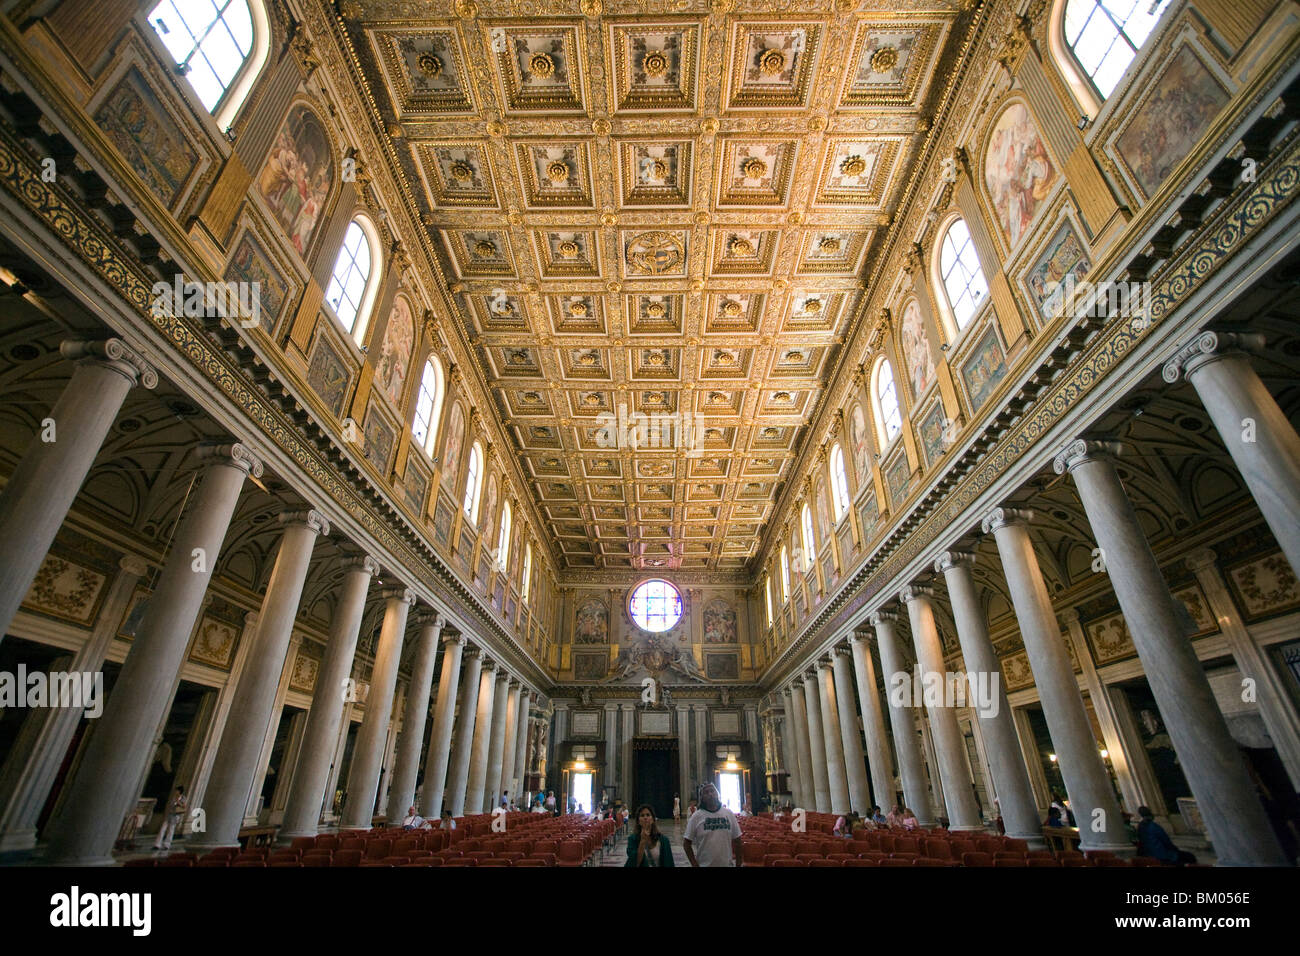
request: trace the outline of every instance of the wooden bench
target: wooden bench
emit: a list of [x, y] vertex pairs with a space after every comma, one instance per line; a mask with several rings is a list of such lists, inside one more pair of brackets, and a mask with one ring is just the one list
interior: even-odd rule
[[1041, 831], [1048, 848], [1055, 853], [1071, 850], [1078, 849], [1081, 839], [1078, 829], [1068, 827], [1056, 828], [1043, 826]]
[[246, 849], [260, 847], [269, 847], [273, 844], [278, 827], [277, 825], [265, 825], [261, 826], [244, 827], [239, 832], [237, 838], [242, 848]]

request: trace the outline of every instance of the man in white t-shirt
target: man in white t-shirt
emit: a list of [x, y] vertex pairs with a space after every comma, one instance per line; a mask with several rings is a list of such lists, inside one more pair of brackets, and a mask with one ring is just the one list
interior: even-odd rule
[[700, 791], [701, 806], [688, 818], [683, 840], [684, 852], [693, 867], [726, 867], [743, 865], [743, 856], [740, 827], [733, 811], [722, 805], [717, 788], [711, 784], [705, 784]]

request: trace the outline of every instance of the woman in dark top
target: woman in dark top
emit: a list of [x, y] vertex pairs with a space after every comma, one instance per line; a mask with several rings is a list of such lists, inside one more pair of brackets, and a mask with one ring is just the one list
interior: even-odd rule
[[628, 836], [626, 867], [674, 867], [671, 845], [667, 837], [658, 831], [654, 812], [648, 804], [642, 804], [637, 808], [636, 817], [637, 824], [633, 832]]

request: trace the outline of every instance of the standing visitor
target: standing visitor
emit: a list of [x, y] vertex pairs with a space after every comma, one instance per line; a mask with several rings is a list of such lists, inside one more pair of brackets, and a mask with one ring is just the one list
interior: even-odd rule
[[743, 865], [743, 852], [740, 827], [735, 815], [730, 809], [722, 805], [717, 788], [710, 783], [701, 788], [701, 807], [689, 817], [683, 841], [684, 849], [687, 857], [693, 867], [726, 867]]
[[673, 807], [672, 811], [674, 822], [679, 824], [681, 817], [681, 803], [679, 795], [675, 794], [673, 800]]
[[675, 867], [668, 837], [658, 831], [654, 812], [648, 804], [643, 804], [638, 807], [636, 815], [637, 825], [634, 832], [628, 836], [626, 867]]
[[182, 786], [177, 786], [171, 799], [168, 804], [166, 814], [154, 845], [155, 850], [170, 849], [171, 843], [176, 831], [182, 823], [187, 807], [187, 800]]

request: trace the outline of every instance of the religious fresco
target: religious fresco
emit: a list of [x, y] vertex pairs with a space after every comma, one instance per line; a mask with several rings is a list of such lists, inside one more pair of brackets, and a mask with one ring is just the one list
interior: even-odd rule
[[488, 479], [485, 510], [480, 514], [480, 521], [483, 533], [487, 535], [493, 528], [497, 507], [498, 495], [498, 488], [496, 474], [491, 474]]
[[722, 599], [716, 599], [708, 604], [703, 613], [703, 643], [737, 643], [737, 616], [732, 606]]
[[1228, 100], [1228, 93], [1185, 43], [1151, 87], [1150, 91], [1134, 112], [1131, 120], [1115, 142], [1116, 149], [1146, 196], [1152, 195], [1173, 169], [1186, 158]]
[[365, 448], [365, 457], [386, 477], [396, 442], [396, 432], [392, 425], [372, 400], [368, 409], [364, 428]]
[[904, 311], [901, 323], [901, 333], [902, 345], [914, 397], [919, 397], [932, 382], [935, 374], [935, 367], [928, 337], [917, 302], [912, 299]]
[[589, 598], [578, 607], [575, 615], [574, 644], [607, 644], [608, 632], [608, 610], [605, 603], [596, 598]]
[[945, 426], [947, 421], [941, 401], [936, 402], [918, 424], [918, 433], [924, 452], [926, 463], [932, 466], [944, 452], [943, 444]]
[[169, 208], [175, 205], [199, 160], [199, 154], [184, 131], [174, 122], [138, 68], [132, 66], [97, 108], [94, 119], [132, 169], [152, 193]]
[[295, 249], [304, 256], [320, 222], [333, 180], [332, 155], [326, 134], [319, 118], [304, 105], [296, 105], [291, 110], [280, 130], [257, 182], [258, 191], [284, 229]]
[[984, 168], [985, 181], [998, 221], [1009, 247], [1014, 248], [1029, 228], [1058, 177], [1036, 124], [1024, 103], [1014, 102], [1005, 109], [994, 126], [986, 152]]
[[819, 478], [816, 487], [815, 497], [818, 520], [818, 540], [824, 541], [830, 534], [833, 528], [833, 524], [831, 520], [826, 484], [824, 478]]
[[[607, 652], [595, 653], [588, 652], [584, 653], [574, 652], [573, 657], [573, 671], [575, 680], [600, 680], [606, 677], [609, 663]], [[578, 733], [577, 728], [577, 722], [575, 721], [574, 734]]]
[[704, 676], [711, 680], [738, 680], [740, 675], [739, 654], [735, 653], [715, 653], [705, 654], [705, 661]]
[[419, 468], [409, 464], [403, 482], [404, 495], [410, 508], [418, 514], [423, 514], [424, 503], [429, 487], [429, 477]]
[[885, 471], [884, 478], [891, 505], [895, 510], [905, 498], [908, 488], [911, 472], [906, 453], [898, 453]]
[[396, 296], [387, 323], [380, 355], [376, 364], [375, 379], [381, 391], [395, 407], [400, 409], [403, 389], [408, 374], [414, 343], [414, 324], [410, 304], [404, 296]]
[[451, 528], [453, 520], [453, 512], [451, 507], [444, 498], [438, 497], [434, 512], [434, 533], [435, 541], [445, 548], [449, 544]]
[[454, 492], [458, 478], [458, 469], [464, 436], [464, 419], [460, 404], [455, 403], [449, 416], [447, 434], [444, 446], [442, 468], [442, 484], [446, 485]]
[[983, 406], [1007, 372], [1002, 349], [993, 327], [989, 325], [977, 344], [961, 367], [962, 376], [966, 386], [972, 410], [977, 411]]
[[870, 472], [869, 457], [868, 431], [865, 419], [865, 414], [861, 404], [854, 404], [850, 420], [850, 432], [852, 457], [857, 481], [860, 486], [868, 480]]
[[1279, 551], [1228, 569], [1227, 578], [1245, 618], [1252, 621], [1277, 614], [1300, 606], [1300, 584], [1286, 557]]
[[350, 382], [350, 374], [344, 360], [319, 324], [310, 354], [307, 381], [336, 419], [341, 415], [343, 404]]
[[1083, 281], [1091, 269], [1091, 263], [1080, 239], [1068, 219], [1061, 225], [1027, 275], [1026, 279], [1032, 299], [1044, 318], [1051, 318], [1060, 310], [1065, 292], [1064, 284], [1069, 277], [1076, 285]]
[[221, 668], [229, 668], [239, 632], [232, 624], [206, 615], [201, 621], [189, 653], [189, 658], [197, 662]]
[[82, 625], [88, 625], [96, 618], [105, 590], [107, 575], [50, 553], [43, 561], [23, 602], [23, 606], [43, 614]]
[[876, 524], [879, 518], [879, 512], [874, 488], [869, 487], [862, 499], [859, 508], [859, 524], [864, 542], [869, 542], [874, 532]]
[[223, 275], [223, 281], [256, 283], [260, 294], [260, 328], [272, 335], [277, 320], [288, 296], [288, 287], [254, 236], [246, 231], [237, 244]]

